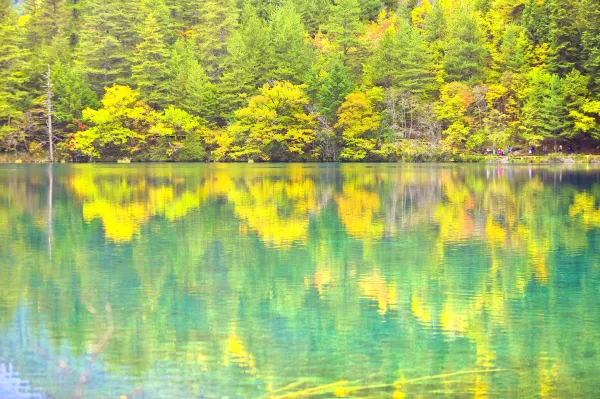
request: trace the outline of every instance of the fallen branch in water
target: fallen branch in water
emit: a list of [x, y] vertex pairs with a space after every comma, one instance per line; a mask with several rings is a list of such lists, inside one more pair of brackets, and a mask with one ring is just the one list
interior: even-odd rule
[[[112, 311], [112, 308], [109, 302], [105, 302], [105, 306], [107, 331], [91, 352], [85, 369], [79, 376], [78, 382], [75, 389], [73, 397], [75, 399], [81, 399], [83, 392], [83, 386], [87, 383], [91, 368], [97, 357], [104, 350], [113, 334], [114, 334], [114, 323]], [[95, 310], [92, 306], [86, 306], [90, 312], [95, 315], [97, 314]]]
[[306, 381], [302, 380], [295, 382], [283, 387], [267, 393], [257, 398], [258, 399], [264, 399], [270, 397], [275, 394], [288, 391], [301, 385], [306, 383]]
[[274, 397], [273, 399], [285, 399], [299, 397], [304, 397], [316, 394], [320, 395], [321, 394], [325, 393], [324, 390], [341, 385], [351, 383], [348, 381], [340, 381], [324, 385], [293, 392], [288, 393], [281, 396]]
[[[371, 390], [376, 390], [390, 388], [398, 388], [404, 385], [408, 385], [426, 381], [464, 375], [493, 373], [509, 371], [515, 371], [510, 369], [486, 369], [482, 370], [467, 370], [455, 372], [421, 377], [405, 380], [400, 380], [393, 383], [358, 386], [346, 386], [342, 388], [345, 394]], [[290, 398], [323, 395], [325, 390], [333, 387], [337, 387], [344, 384], [351, 384], [351, 382], [345, 381], [338, 381], [338, 382], [298, 391], [290, 392], [281, 396], [275, 397], [272, 399], [285, 399]], [[271, 392], [269, 395], [260, 398], [268, 397], [273, 394]]]

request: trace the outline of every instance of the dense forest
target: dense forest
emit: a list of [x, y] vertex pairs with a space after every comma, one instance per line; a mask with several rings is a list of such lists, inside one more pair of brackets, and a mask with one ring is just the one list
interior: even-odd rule
[[[39, 159], [47, 158], [52, 143], [58, 160], [87, 161], [93, 160], [312, 161], [359, 161], [412, 160], [438, 154], [480, 152], [485, 149], [579, 143], [594, 148], [600, 136], [600, 1], [594, 0], [23, 0], [0, 0], [0, 155], [22, 154]], [[49, 139], [48, 126], [53, 127], [53, 140]]]

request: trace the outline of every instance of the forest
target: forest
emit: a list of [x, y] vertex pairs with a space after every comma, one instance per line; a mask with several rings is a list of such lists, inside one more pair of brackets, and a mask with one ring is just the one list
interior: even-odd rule
[[56, 161], [372, 161], [439, 160], [450, 154], [475, 154], [490, 148], [572, 145], [595, 149], [600, 138], [600, 2], [596, 0], [21, 0], [0, 0], [0, 159], [48, 160], [51, 150]]

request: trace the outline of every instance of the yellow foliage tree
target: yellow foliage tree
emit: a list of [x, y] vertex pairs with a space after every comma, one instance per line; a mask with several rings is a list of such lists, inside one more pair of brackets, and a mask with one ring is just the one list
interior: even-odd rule
[[313, 145], [315, 141], [315, 116], [308, 113], [306, 107], [309, 101], [302, 85], [295, 85], [287, 81], [280, 81], [271, 85], [267, 83], [260, 90], [260, 94], [251, 98], [247, 107], [241, 109], [236, 112], [236, 122], [230, 127], [229, 132], [233, 138], [228, 155], [233, 159], [286, 161], [311, 160], [317, 157], [316, 149]]
[[373, 109], [373, 105], [371, 100], [364, 92], [353, 92], [348, 95], [338, 111], [338, 121], [335, 127], [342, 130], [342, 136], [344, 143], [344, 148], [340, 155], [340, 159], [355, 161], [363, 160], [369, 156], [377, 147], [379, 139], [379, 131], [381, 119], [380, 115]]

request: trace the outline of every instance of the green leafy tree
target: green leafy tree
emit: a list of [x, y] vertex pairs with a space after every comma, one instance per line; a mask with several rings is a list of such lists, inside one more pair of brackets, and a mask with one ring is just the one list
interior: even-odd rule
[[65, 1], [61, 0], [26, 0], [23, 6], [25, 15], [28, 15], [27, 32], [28, 41], [31, 47], [39, 49], [50, 44], [53, 38], [59, 33], [59, 29], [65, 25], [66, 14]]
[[530, 91], [524, 106], [523, 113], [523, 131], [522, 136], [529, 144], [536, 144], [545, 139], [551, 139], [555, 140], [563, 133], [567, 125], [567, 115], [564, 103], [565, 99], [562, 87], [562, 82], [558, 75], [550, 73], [542, 68], [535, 68], [529, 73]]
[[574, 68], [580, 66], [581, 43], [580, 42], [581, 34], [579, 18], [579, 0], [549, 0], [550, 13], [549, 18], [549, 40], [551, 51], [551, 56], [548, 64], [550, 71], [557, 73], [563, 76]]
[[359, 4], [361, 12], [361, 20], [375, 20], [382, 8], [382, 2], [379, 0], [359, 0]]
[[523, 72], [528, 68], [527, 54], [531, 51], [531, 46], [525, 29], [516, 25], [509, 25], [504, 32], [499, 54], [498, 65], [500, 71]]
[[548, 17], [551, 11], [551, 3], [546, 1], [542, 2], [535, 0], [525, 0], [522, 18], [522, 25], [527, 31], [534, 45], [538, 45], [547, 42], [550, 35], [550, 21]]
[[[167, 4], [166, 0], [141, 0], [140, 5], [140, 14], [146, 17], [151, 14], [155, 19], [159, 27], [159, 31], [162, 36], [163, 41], [169, 44], [173, 44], [181, 30], [182, 27], [175, 18], [172, 17], [171, 12], [172, 11]], [[143, 36], [139, 34], [139, 39], [144, 40]], [[142, 22], [147, 25], [147, 19]], [[142, 26], [142, 31], [145, 29]]]
[[325, 25], [329, 19], [332, 7], [332, 0], [298, 0], [295, 2], [298, 12], [301, 14], [303, 23], [310, 35], [313, 35], [317, 33], [319, 29]]

